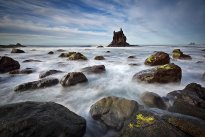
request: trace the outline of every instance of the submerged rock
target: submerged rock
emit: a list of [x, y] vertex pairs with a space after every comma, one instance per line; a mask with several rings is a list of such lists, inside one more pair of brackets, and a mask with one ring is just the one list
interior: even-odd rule
[[113, 38], [112, 42], [107, 46], [109, 47], [124, 47], [129, 46], [129, 43], [126, 42], [127, 39], [122, 30], [121, 28], [119, 32], [115, 32], [114, 30], [113, 34]]
[[144, 64], [147, 65], [153, 66], [158, 65], [163, 65], [171, 63], [170, 62], [170, 58], [168, 54], [164, 52], [160, 51], [161, 52], [155, 52], [154, 54], [150, 56], [146, 59]]
[[15, 70], [20, 68], [20, 66], [19, 62], [9, 57], [5, 56], [0, 56], [0, 73], [5, 73], [10, 71]]
[[14, 91], [17, 92], [22, 92], [28, 90], [32, 90], [41, 88], [45, 88], [48, 87], [53, 86], [59, 83], [59, 80], [55, 78], [44, 78], [46, 79], [37, 80], [39, 81], [34, 81], [26, 83], [21, 84], [15, 87]]
[[181, 68], [173, 63], [169, 63], [171, 64], [162, 65], [154, 68], [141, 71], [135, 74], [132, 79], [135, 81], [142, 81], [150, 83], [164, 83], [175, 82], [179, 82], [181, 81], [182, 73]]
[[88, 80], [85, 75], [81, 72], [71, 72], [67, 74], [60, 80], [60, 84], [63, 86], [70, 86], [75, 85], [79, 83], [83, 83], [88, 81]]
[[48, 54], [54, 54], [54, 52], [53, 51], [49, 51]]
[[98, 60], [104, 60], [106, 59], [102, 56], [97, 56], [93, 59]]
[[25, 53], [23, 50], [19, 49], [13, 48], [11, 52], [12, 53]]
[[175, 59], [179, 59], [190, 60], [192, 59], [191, 56], [185, 54], [179, 49], [174, 49], [172, 53], [172, 57]]
[[50, 70], [42, 72], [39, 74], [39, 78], [44, 78], [50, 75], [58, 73], [62, 73], [62, 71], [58, 70]]
[[26, 69], [19, 70], [15, 70], [8, 72], [11, 74], [30, 74], [34, 72], [35, 70], [32, 68], [24, 68]]
[[82, 71], [88, 73], [104, 73], [105, 71], [105, 66], [103, 65], [95, 65], [93, 66], [82, 68]]
[[86, 123], [85, 119], [80, 116], [79, 116], [71, 111], [65, 107], [59, 104], [52, 102], [20, 102], [22, 103], [7, 104], [9, 105], [0, 106], [0, 136], [3, 137], [83, 137], [84, 134], [86, 130]]
[[29, 60], [24, 60], [23, 63], [32, 62], [41, 62], [43, 61], [32, 59], [27, 59]]

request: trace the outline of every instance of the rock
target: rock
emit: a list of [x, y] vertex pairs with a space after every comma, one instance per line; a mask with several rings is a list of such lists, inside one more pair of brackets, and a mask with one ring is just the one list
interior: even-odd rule
[[12, 48], [23, 47], [27, 47], [23, 45], [22, 45], [19, 43], [15, 44], [11, 44], [7, 45], [0, 45], [2, 49], [3, 48]]
[[15, 87], [14, 91], [17, 92], [22, 92], [28, 90], [32, 90], [41, 88], [45, 88], [48, 87], [53, 86], [59, 83], [59, 80], [55, 78], [47, 78], [43, 79], [36, 81], [25, 83], [19, 85]]
[[59, 52], [65, 52], [65, 50], [61, 49], [56, 50]]
[[70, 55], [68, 59], [71, 60], [87, 60], [87, 57], [86, 57], [82, 54], [78, 52], [75, 52], [77, 53], [72, 53], [74, 54]]
[[137, 57], [134, 56], [128, 56], [128, 59], [133, 59]]
[[112, 42], [107, 46], [109, 47], [124, 47], [129, 46], [129, 43], [126, 42], [127, 39], [122, 30], [121, 28], [119, 32], [115, 32], [114, 30], [113, 34], [113, 38]]
[[54, 52], [53, 51], [49, 51], [48, 54], [54, 54]]
[[205, 51], [205, 49], [200, 50], [203, 51]]
[[152, 92], [145, 92], [141, 95], [141, 99], [144, 104], [150, 107], [152, 107], [162, 109], [166, 109], [166, 105], [162, 98], [157, 94]]
[[13, 48], [11, 52], [12, 53], [25, 53], [23, 50], [19, 49]]
[[173, 105], [168, 109], [169, 111], [179, 113], [196, 117], [200, 118], [205, 120], [205, 88], [200, 85], [195, 83], [190, 83], [192, 84], [189, 84], [182, 90], [173, 91], [167, 94], [167, 98], [169, 98], [173, 103]]
[[24, 68], [26, 69], [19, 70], [15, 70], [8, 72], [11, 74], [30, 74], [34, 72], [35, 70], [31, 68]]
[[62, 53], [58, 56], [61, 57], [68, 57], [77, 52], [69, 52], [67, 53]]
[[43, 61], [32, 59], [27, 59], [29, 60], [24, 60], [23, 63], [32, 62], [41, 62]]
[[146, 59], [144, 64], [147, 65], [153, 66], [158, 65], [163, 65], [171, 63], [170, 62], [170, 58], [168, 54], [164, 52], [160, 51], [161, 52], [155, 52], [154, 54], [150, 56]]
[[202, 77], [202, 80], [205, 81], [205, 72]]
[[127, 65], [134, 66], [139, 66], [140, 64], [135, 63], [131, 63]]
[[70, 86], [75, 85], [79, 83], [83, 83], [88, 81], [85, 75], [81, 72], [71, 72], [69, 73], [63, 77], [60, 81], [60, 84], [63, 86]]
[[80, 116], [79, 116], [71, 111], [65, 107], [59, 104], [52, 102], [20, 102], [22, 103], [7, 104], [9, 105], [0, 106], [0, 136], [3, 137], [83, 137], [84, 134], [86, 130], [86, 123], [85, 119]]
[[106, 53], [110, 53], [110, 51], [106, 51]]
[[104, 46], [101, 45], [97, 46], [97, 48], [104, 48], [102, 47]]
[[204, 61], [198, 61], [195, 63], [199, 64], [204, 63]]
[[93, 59], [98, 60], [104, 60], [106, 59], [102, 56], [97, 56]]
[[62, 71], [58, 70], [47, 70], [49, 71], [44, 71], [39, 74], [39, 78], [44, 78], [50, 75], [58, 73], [62, 73]]
[[113, 97], [111, 96], [112, 97], [107, 97], [103, 98], [92, 105], [90, 109], [90, 113], [93, 119], [97, 120], [103, 123], [107, 126], [114, 129], [119, 130], [121, 129], [123, 125], [125, 120], [129, 118], [137, 109], [138, 111], [138, 104], [136, 101], [124, 99], [124, 98]]
[[20, 66], [19, 62], [9, 57], [5, 56], [0, 56], [0, 73], [5, 73], [10, 71], [15, 70], [20, 68]]
[[132, 81], [143, 81], [149, 83], [164, 83], [175, 82], [179, 82], [181, 81], [182, 73], [181, 68], [173, 63], [169, 63], [171, 64], [162, 65], [154, 68], [141, 71], [135, 74], [132, 79], [134, 80]]
[[88, 73], [104, 73], [105, 71], [105, 66], [103, 65], [95, 65], [93, 66], [82, 68], [82, 71]]
[[172, 53], [172, 57], [175, 59], [179, 59], [190, 60], [192, 59], [191, 56], [184, 54], [183, 55], [183, 51], [182, 53], [180, 49], [174, 49]]

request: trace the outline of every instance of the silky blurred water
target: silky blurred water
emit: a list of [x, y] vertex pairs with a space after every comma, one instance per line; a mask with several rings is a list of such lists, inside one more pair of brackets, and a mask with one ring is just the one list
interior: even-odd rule
[[[87, 126], [86, 137], [106, 136], [112, 136], [112, 132], [105, 132], [90, 116], [89, 112], [90, 106], [100, 99], [107, 96], [116, 96], [125, 98], [135, 100], [142, 104], [142, 103], [139, 97], [143, 92], [148, 91], [154, 92], [164, 97], [170, 91], [182, 89], [188, 84], [192, 82], [198, 83], [205, 87], [205, 81], [202, 80], [202, 76], [205, 71], [205, 52], [200, 50], [205, 48], [201, 46], [191, 46], [193, 47], [185, 46], [141, 46], [139, 47], [114, 48], [78, 47], [28, 47], [22, 48], [26, 53], [21, 54], [15, 53], [10, 53], [11, 49], [6, 49], [0, 50], [0, 56], [6, 55], [13, 58], [19, 62], [22, 70], [27, 67], [36, 69], [35, 73], [22, 75], [0, 74], [1, 79], [0, 84], [0, 105], [17, 102], [28, 101], [52, 101], [63, 105], [72, 111], [83, 117], [87, 120]], [[172, 50], [179, 47], [184, 53], [192, 56], [192, 60], [172, 60], [170, 61], [178, 65], [182, 68], [182, 77], [181, 84], [149, 84], [133, 82], [131, 81], [134, 74], [140, 71], [151, 67], [144, 65], [144, 60], [155, 51], [163, 51], [168, 53], [171, 55]], [[67, 72], [81, 71], [81, 68], [94, 65], [99, 65], [102, 64], [106, 66], [106, 74], [85, 74], [89, 82], [86, 84], [80, 84], [70, 87], [63, 87], [59, 84], [55, 86], [47, 88], [17, 93], [14, 92], [14, 87], [22, 83], [38, 80], [40, 72], [52, 69], [57, 69], [65, 72], [49, 76], [61, 79]], [[67, 50], [65, 52], [75, 51], [80, 52], [88, 58], [88, 61], [69, 61], [65, 58], [57, 57], [62, 53], [56, 50], [61, 49]], [[43, 62], [32, 62], [24, 63], [22, 62], [27, 59], [33, 59], [40, 60]], [[98, 55], [105, 56], [105, 60], [98, 61], [93, 58]], [[130, 66], [129, 63], [134, 63], [141, 64], [138, 66]], [[134, 59], [128, 59], [127, 57], [132, 55], [137, 57]], [[54, 51], [53, 55], [46, 54], [50, 51]], [[198, 61], [204, 61], [201, 63], [195, 63]], [[106, 53], [106, 51], [110, 51], [110, 53]]]

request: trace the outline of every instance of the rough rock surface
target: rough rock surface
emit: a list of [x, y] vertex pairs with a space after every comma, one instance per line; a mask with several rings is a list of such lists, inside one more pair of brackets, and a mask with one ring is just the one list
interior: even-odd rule
[[171, 64], [162, 65], [154, 68], [141, 71], [137, 73], [133, 76], [133, 81], [142, 81], [150, 83], [164, 83], [175, 82], [179, 82], [181, 81], [182, 73], [181, 68], [173, 63], [169, 63]]
[[70, 60], [87, 60], [87, 56], [86, 58], [82, 53], [76, 52], [72, 54], [67, 58]]
[[95, 65], [93, 66], [82, 68], [82, 71], [88, 73], [104, 73], [106, 70], [104, 65]]
[[180, 49], [174, 49], [172, 53], [172, 57], [175, 59], [179, 59], [190, 60], [192, 59], [190, 55], [187, 55], [183, 53]]
[[104, 60], [106, 59], [102, 56], [97, 56], [93, 59], [98, 60]]
[[130, 45], [126, 42], [127, 39], [122, 30], [122, 28], [119, 32], [115, 32], [114, 30], [113, 34], [113, 38], [112, 42], [107, 46], [109, 47], [125, 47]]
[[30, 74], [34, 72], [35, 70], [32, 68], [24, 68], [26, 69], [19, 70], [15, 70], [8, 72], [11, 74]]
[[11, 52], [12, 53], [25, 53], [23, 50], [19, 49], [13, 48]]
[[18, 92], [22, 92], [28, 90], [32, 90], [41, 88], [45, 88], [48, 87], [53, 86], [59, 83], [59, 80], [55, 78], [44, 78], [46, 79], [37, 80], [39, 81], [34, 81], [26, 83], [21, 84], [15, 87], [14, 91]]
[[63, 86], [70, 86], [75, 85], [79, 83], [87, 82], [88, 81], [85, 75], [81, 72], [71, 72], [67, 74], [60, 80], [60, 84]]
[[171, 63], [170, 62], [170, 58], [168, 54], [164, 52], [160, 52], [162, 51], [158, 52], [155, 52], [154, 54], [150, 56], [146, 59], [144, 64], [147, 65], [153, 66], [158, 65], [163, 65]]
[[9, 57], [5, 56], [0, 56], [0, 73], [5, 73], [10, 71], [15, 70], [20, 68], [20, 66], [19, 62]]
[[84, 134], [86, 129], [86, 123], [85, 119], [70, 111], [70, 110], [63, 106], [59, 104], [51, 102], [23, 102], [19, 103], [11, 104], [0, 106], [0, 136], [3, 137], [83, 137]]
[[39, 78], [44, 78], [50, 75], [58, 73], [62, 73], [62, 71], [58, 70], [50, 70], [42, 72], [39, 74]]

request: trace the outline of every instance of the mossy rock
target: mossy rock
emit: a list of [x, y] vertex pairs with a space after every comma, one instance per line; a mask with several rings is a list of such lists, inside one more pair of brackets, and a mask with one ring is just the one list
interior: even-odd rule
[[106, 59], [102, 56], [97, 56], [93, 59], [98, 60], [104, 60]]
[[164, 52], [159, 51], [161, 52], [156, 52], [152, 55], [150, 56], [146, 59], [144, 64], [147, 65], [153, 66], [158, 65], [162, 65], [170, 63], [170, 58], [168, 54]]
[[86, 57], [82, 54], [78, 52], [74, 52], [73, 54], [72, 52], [68, 58], [70, 60], [87, 60], [87, 57]]
[[180, 49], [174, 49], [172, 53], [172, 57], [175, 59], [180, 59], [187, 60], [191, 60], [192, 59], [190, 55], [187, 55], [183, 53]]

